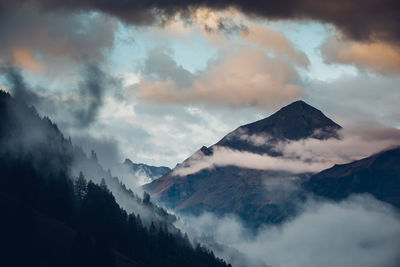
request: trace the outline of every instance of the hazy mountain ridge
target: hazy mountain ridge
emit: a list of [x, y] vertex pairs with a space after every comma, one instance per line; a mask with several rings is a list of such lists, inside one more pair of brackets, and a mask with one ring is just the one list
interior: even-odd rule
[[124, 163], [122, 163], [128, 167], [130, 172], [135, 175], [144, 176], [149, 178], [149, 182], [162, 176], [170, 172], [172, 170], [168, 167], [164, 166], [153, 166], [141, 163], [135, 163], [133, 162], [129, 159], [125, 159]]

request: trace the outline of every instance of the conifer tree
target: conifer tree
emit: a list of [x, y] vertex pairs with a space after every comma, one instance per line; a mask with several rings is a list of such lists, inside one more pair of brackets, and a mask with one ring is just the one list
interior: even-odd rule
[[85, 196], [87, 192], [87, 183], [82, 172], [80, 172], [79, 175], [78, 179], [75, 182], [75, 193], [79, 202], [82, 201]]

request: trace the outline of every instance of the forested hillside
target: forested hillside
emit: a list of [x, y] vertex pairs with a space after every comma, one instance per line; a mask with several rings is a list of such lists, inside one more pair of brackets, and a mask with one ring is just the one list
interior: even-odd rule
[[[35, 110], [16, 100], [4, 92], [0, 92], [0, 203], [2, 214], [0, 230], [2, 238], [1, 266], [228, 266], [225, 262], [216, 258], [213, 253], [198, 245], [192, 245], [186, 236], [176, 229], [172, 234], [169, 230], [170, 226], [168, 219], [154, 221], [148, 226], [142, 222], [140, 215], [128, 213], [120, 207], [108, 186], [109, 180], [102, 179], [100, 185], [86, 179], [82, 173], [77, 177], [71, 176], [71, 165], [74, 156], [71, 142], [63, 137], [56, 125], [46, 118], [42, 119], [37, 115]], [[142, 200], [127, 190], [125, 191], [142, 206], [162, 215], [163, 211], [151, 203], [148, 194]], [[151, 218], [163, 217], [158, 215]]]

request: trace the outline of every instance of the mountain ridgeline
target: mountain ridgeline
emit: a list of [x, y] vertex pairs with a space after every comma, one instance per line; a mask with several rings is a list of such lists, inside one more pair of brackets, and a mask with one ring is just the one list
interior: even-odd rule
[[[109, 172], [104, 171], [98, 163], [94, 153], [89, 159], [79, 147], [74, 147], [69, 139], [64, 138], [56, 126], [47, 118], [40, 118], [34, 108], [28, 106], [0, 90], [0, 205], [2, 212], [0, 231], [2, 246], [0, 262], [2, 266], [127, 266], [229, 266], [223, 261], [216, 258], [212, 252], [197, 244], [192, 245], [188, 238], [172, 225], [174, 217], [152, 203], [148, 194], [144, 194], [143, 200], [126, 188]], [[77, 166], [89, 168], [90, 178], [81, 172], [76, 176], [73, 171]], [[120, 207], [120, 201], [125, 203], [126, 210]], [[114, 195], [110, 189], [119, 193]]]
[[204, 212], [211, 212], [221, 215], [231, 213], [238, 215], [248, 226], [255, 228], [267, 223], [280, 223], [297, 214], [298, 204], [306, 200], [308, 195], [313, 194], [326, 198], [337, 200], [342, 199], [353, 193], [369, 193], [381, 200], [386, 201], [398, 207], [400, 176], [400, 159], [397, 154], [400, 149], [395, 149], [349, 165], [337, 166], [317, 174], [306, 172], [293, 172], [285, 170], [254, 169], [232, 165], [214, 165], [210, 168], [204, 168], [185, 174], [178, 172], [184, 168], [189, 168], [197, 162], [206, 162], [211, 160], [217, 149], [222, 147], [234, 151], [250, 153], [261, 156], [266, 155], [273, 158], [281, 158], [285, 155], [275, 146], [281, 142], [294, 142], [304, 139], [314, 139], [323, 141], [332, 138], [337, 139], [341, 138], [338, 131], [343, 128], [327, 117], [320, 111], [302, 101], [296, 101], [264, 119], [240, 127], [228, 134], [211, 147], [203, 147], [176, 167], [172, 172], [144, 186], [144, 189], [161, 203], [181, 213], [200, 214]]

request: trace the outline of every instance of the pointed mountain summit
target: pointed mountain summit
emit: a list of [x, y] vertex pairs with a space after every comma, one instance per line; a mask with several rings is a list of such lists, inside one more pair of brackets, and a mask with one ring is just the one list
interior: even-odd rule
[[216, 145], [228, 147], [232, 149], [261, 153], [269, 152], [270, 145], [276, 141], [285, 140], [297, 140], [309, 138], [314, 138], [322, 140], [332, 138], [338, 138], [337, 131], [342, 127], [327, 117], [319, 110], [301, 100], [299, 100], [288, 105], [282, 108], [278, 111], [270, 116], [261, 120], [245, 125], [239, 127], [219, 141]]
[[[320, 139], [326, 139], [332, 137], [341, 126], [337, 124], [327, 117], [319, 110], [309, 105], [303, 101], [299, 100], [282, 108], [272, 115], [264, 119], [240, 127], [248, 130], [249, 134], [267, 133], [276, 138], [284, 138], [292, 140], [297, 140], [310, 137], [314, 137]], [[321, 131], [320, 135], [315, 135], [317, 130]]]

